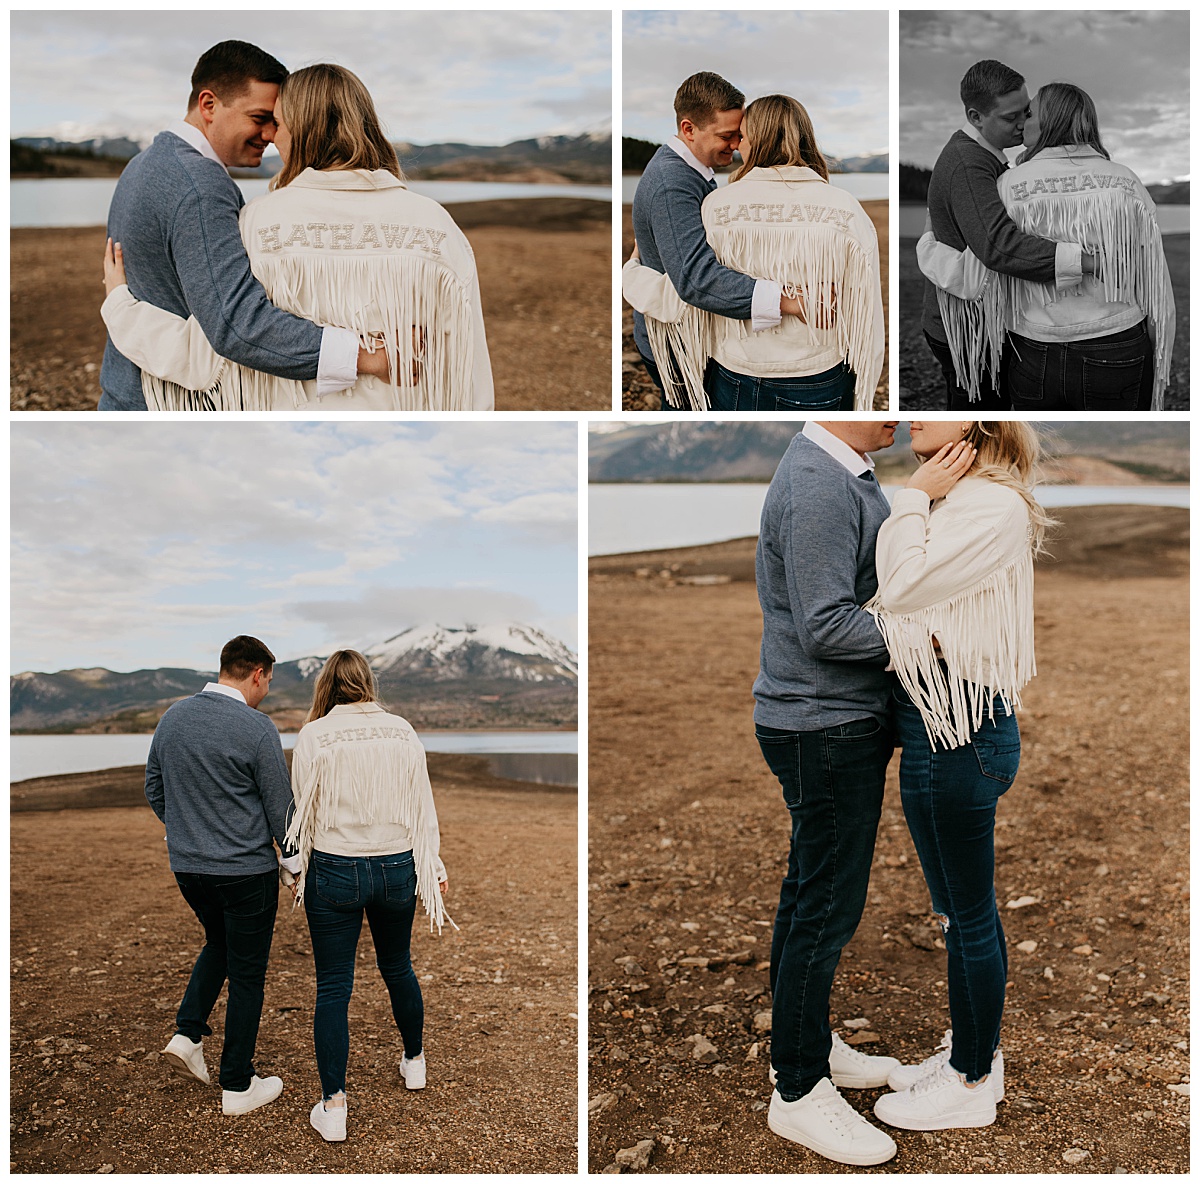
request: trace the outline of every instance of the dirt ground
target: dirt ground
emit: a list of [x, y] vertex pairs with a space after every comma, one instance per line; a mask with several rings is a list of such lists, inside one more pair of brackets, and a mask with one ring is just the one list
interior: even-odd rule
[[[999, 810], [997, 888], [1010, 949], [1010, 979], [1004, 1034], [1007, 1099], [990, 1129], [922, 1133], [892, 1131], [900, 1151], [879, 1173], [1187, 1172], [1188, 970], [1188, 511], [1150, 508], [1062, 510], [1056, 563], [1040, 564], [1036, 585], [1039, 675], [1024, 697], [1022, 770]], [[766, 971], [773, 915], [787, 851], [787, 810], [754, 742], [750, 688], [757, 672], [761, 622], [753, 580], [753, 539], [718, 546], [593, 560], [589, 590], [590, 730], [589, 1160], [593, 1171], [612, 1169], [617, 1152], [653, 1139], [651, 1172], [837, 1172], [846, 1170], [771, 1134], [767, 1127], [770, 1004]], [[892, 761], [865, 918], [841, 962], [831, 1002], [832, 1022], [867, 1051], [918, 1061], [936, 1046], [947, 1026], [945, 959], [901, 809]], [[851, 1104], [868, 1115], [881, 1090], [846, 1092]]]
[[[921, 326], [924, 281], [916, 264], [916, 239], [902, 238], [899, 242], [899, 397], [901, 410], [944, 410], [946, 395], [941, 371], [924, 338]], [[1171, 234], [1163, 239], [1176, 307], [1176, 333], [1171, 366], [1171, 381], [1164, 393], [1165, 410], [1188, 410], [1190, 405], [1190, 234]]]
[[[640, 355], [634, 340], [633, 309], [622, 300], [622, 409], [626, 411], [660, 411], [661, 395], [640, 361]], [[875, 225], [879, 237], [881, 276], [885, 324], [888, 328], [890, 352], [889, 290], [889, 240], [888, 203], [885, 199], [861, 203]], [[631, 204], [622, 207], [622, 263], [630, 257], [634, 243]], [[889, 352], [885, 352], [884, 366], [876, 391], [874, 409], [887, 411], [888, 407]]]
[[[569, 197], [454, 204], [450, 211], [468, 236], [476, 256], [498, 410], [611, 410], [612, 400], [612, 317], [611, 206], [601, 202]], [[92, 228], [11, 230], [11, 407], [15, 410], [93, 410], [97, 406], [105, 333], [100, 315], [104, 229]]]
[[412, 956], [424, 995], [429, 1083], [424, 1092], [407, 1092], [397, 1073], [401, 1047], [365, 925], [350, 1012], [349, 1139], [327, 1145], [308, 1125], [308, 1112], [320, 1092], [312, 1048], [311, 1019], [316, 987], [305, 917], [280, 899], [255, 1065], [260, 1075], [279, 1074], [285, 1082], [281, 1099], [242, 1118], [222, 1117], [217, 1079], [225, 995], [215, 1010], [205, 1053], [214, 1082], [209, 1088], [170, 1072], [159, 1057], [201, 943], [201, 930], [169, 875], [161, 825], [144, 804], [36, 811], [39, 784], [52, 805], [66, 800], [74, 784], [81, 802], [135, 801], [140, 793], [140, 767], [90, 788], [88, 775], [23, 783], [11, 820], [11, 1172], [267, 1172], [288, 1174], [359, 1172], [575, 1172], [577, 1163], [576, 795], [487, 777], [481, 761], [429, 756], [450, 883], [448, 909], [462, 930], [433, 937], [417, 919]]

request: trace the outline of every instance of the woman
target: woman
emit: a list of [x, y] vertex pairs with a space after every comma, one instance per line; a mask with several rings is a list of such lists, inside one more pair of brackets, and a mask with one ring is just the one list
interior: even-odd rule
[[1050, 520], [1032, 496], [1040, 447], [1036, 432], [1023, 422], [969, 423], [939, 421], [912, 424], [913, 449], [925, 462], [896, 497], [877, 541], [878, 592], [864, 608], [875, 616], [884, 635], [895, 674], [894, 721], [901, 748], [900, 783], [903, 808], [945, 939], [952, 1034], [949, 1043], [920, 1066], [901, 1066], [888, 1077], [894, 1092], [878, 1099], [874, 1113], [891, 1126], [922, 1130], [990, 1125], [1003, 1094], [1003, 1061], [998, 1051], [1008, 960], [994, 888], [994, 826], [997, 801], [1017, 776], [1021, 742], [1015, 714], [1021, 690], [1035, 673], [1033, 626], [1033, 561]]
[[[1095, 104], [1082, 89], [1067, 83], [1049, 83], [1038, 91], [1023, 129], [1026, 148], [1016, 167], [1002, 174], [997, 185], [1009, 215], [1024, 232], [1057, 241], [1075, 242], [1098, 256], [1097, 272], [1067, 290], [986, 271], [969, 251], [960, 253], [935, 242], [928, 228], [917, 250], [923, 271], [939, 289], [939, 302], [960, 383], [975, 391], [983, 365], [1000, 378], [1015, 410], [1161, 410], [1169, 375], [1175, 328], [1174, 300], [1153, 201], [1132, 170], [1112, 161], [1100, 138]], [[1005, 328], [1011, 345], [1000, 365]]]
[[702, 214], [708, 242], [723, 265], [755, 277], [779, 281], [785, 293], [799, 298], [804, 316], [785, 316], [778, 327], [751, 333], [749, 324], [709, 314], [682, 303], [667, 277], [632, 258], [623, 270], [623, 293], [630, 304], [646, 316], [647, 333], [673, 406], [720, 410], [870, 410], [883, 362], [884, 332], [877, 235], [870, 219], [852, 195], [829, 184], [829, 171], [804, 106], [786, 95], [770, 95], [748, 104], [741, 128], [742, 164], [727, 187], [713, 191], [703, 203]]
[[465, 237], [441, 205], [406, 190], [394, 148], [384, 136], [369, 93], [355, 74], [336, 65], [321, 64], [296, 71], [282, 83], [275, 110], [277, 147], [284, 162], [270, 192], [244, 206], [240, 227], [253, 272], [277, 306], [316, 323], [351, 328], [365, 344], [387, 350], [393, 382], [363, 376], [350, 390], [317, 402], [315, 383], [281, 379], [225, 361], [210, 348], [198, 324], [134, 299], [126, 286], [119, 245], [106, 249], [103, 316], [115, 346], [142, 369], [147, 407], [153, 410], [292, 410], [310, 405], [336, 411], [492, 409], [493, 389], [473, 253]]
[[308, 718], [297, 739], [291, 766], [295, 812], [286, 838], [298, 847], [302, 865], [295, 896], [305, 904], [318, 980], [313, 1035], [323, 1097], [311, 1110], [310, 1123], [328, 1142], [346, 1139], [346, 1072], [349, 1044], [347, 1011], [353, 984], [356, 951], [364, 912], [371, 929], [377, 964], [386, 986], [405, 1051], [398, 1070], [409, 1090], [425, 1087], [422, 996], [408, 953], [417, 897], [439, 932], [448, 920], [441, 897], [448, 882], [439, 854], [439, 830], [423, 749], [411, 725], [378, 705], [374, 675], [363, 654], [344, 649], [331, 655], [318, 677]]

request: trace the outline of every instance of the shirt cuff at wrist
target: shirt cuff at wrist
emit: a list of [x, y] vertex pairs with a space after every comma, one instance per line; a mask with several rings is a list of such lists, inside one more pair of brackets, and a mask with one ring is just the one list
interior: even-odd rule
[[1077, 286], [1083, 279], [1082, 260], [1082, 248], [1080, 244], [1060, 242], [1056, 244], [1055, 271], [1056, 288], [1060, 290]]
[[333, 327], [324, 327], [322, 334], [319, 360], [316, 380], [318, 397], [340, 392], [353, 386], [357, 380], [359, 340], [358, 334], [348, 329]]
[[781, 322], [780, 302], [782, 290], [779, 282], [760, 278], [755, 283], [752, 299], [752, 313], [751, 330], [756, 333], [765, 329], [777, 327]]

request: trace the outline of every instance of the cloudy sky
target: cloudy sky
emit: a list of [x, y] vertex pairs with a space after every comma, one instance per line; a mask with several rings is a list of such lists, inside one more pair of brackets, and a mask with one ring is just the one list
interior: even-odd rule
[[227, 638], [242, 632], [260, 636], [282, 661], [382, 640], [414, 624], [515, 621], [533, 624], [577, 648], [577, 435], [574, 423], [174, 423], [43, 422], [12, 425], [11, 672], [97, 666], [120, 670], [162, 666], [210, 668]]
[[673, 98], [680, 83], [693, 73], [707, 70], [721, 74], [746, 94], [748, 99], [772, 93], [787, 93], [800, 101], [810, 113], [821, 149], [839, 157], [887, 152], [889, 139], [888, 17], [885, 11], [740, 12], [724, 10], [703, 12], [687, 11], [624, 12], [623, 17], [623, 134], [660, 143], [674, 133]]
[[572, 134], [609, 127], [612, 113], [611, 14], [607, 12], [281, 12], [14, 11], [11, 15], [11, 135], [52, 135], [69, 140], [124, 135], [145, 142], [186, 109], [191, 73], [199, 54], [220, 40], [239, 39], [257, 43], [291, 69], [328, 60], [354, 70], [372, 93], [388, 134], [397, 141], [497, 144], [544, 134]]
[[1092, 10], [1029, 12], [996, 11], [900, 12], [900, 161], [932, 167], [943, 144], [965, 118], [958, 94], [960, 78], [974, 61], [994, 56], [1025, 76], [1031, 96], [1039, 85], [1052, 81], [1068, 81], [1085, 89], [1097, 104], [1102, 138], [1114, 159], [1132, 168], [1146, 184], [1189, 175], [1189, 19], [1187, 11], [1134, 12]]

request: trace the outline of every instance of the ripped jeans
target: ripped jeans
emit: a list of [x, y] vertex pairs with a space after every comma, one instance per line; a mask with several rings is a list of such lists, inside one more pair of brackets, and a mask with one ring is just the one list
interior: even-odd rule
[[1015, 715], [1007, 715], [999, 698], [994, 704], [995, 721], [985, 718], [969, 744], [952, 750], [932, 749], [920, 715], [906, 693], [897, 686], [893, 701], [895, 730], [902, 749], [899, 774], [902, 805], [936, 913], [942, 924], [947, 953], [949, 1005], [953, 1032], [950, 1065], [973, 1083], [990, 1073], [992, 1057], [998, 1047], [1008, 967], [1004, 933], [996, 901], [994, 879], [994, 832], [997, 801], [1015, 780], [1020, 758], [1020, 735]]

